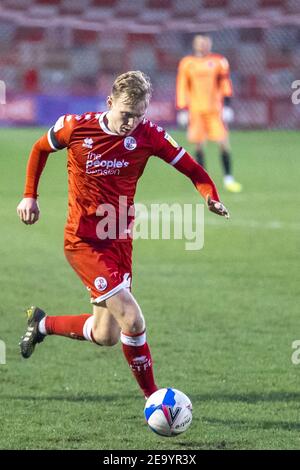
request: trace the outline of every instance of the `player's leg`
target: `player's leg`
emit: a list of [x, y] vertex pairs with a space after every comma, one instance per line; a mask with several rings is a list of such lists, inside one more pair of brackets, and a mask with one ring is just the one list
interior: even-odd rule
[[[89, 333], [89, 329], [94, 320], [92, 315], [87, 313], [71, 315], [58, 315], [50, 316], [37, 307], [31, 307], [27, 312], [27, 329], [20, 342], [21, 353], [24, 358], [29, 358], [35, 349], [36, 344], [40, 343], [48, 335], [55, 335], [68, 337], [73, 339], [93, 341], [93, 337]], [[68, 246], [65, 249], [66, 258], [72, 267], [88, 288], [95, 298], [113, 289], [119, 283], [119, 279], [110, 279], [109, 267], [109, 263], [113, 263], [108, 256], [107, 263], [104, 254], [90, 245], [85, 243], [78, 243], [76, 249]]]
[[106, 300], [106, 305], [109, 311], [113, 315], [121, 330], [121, 340], [124, 355], [145, 397], [150, 396], [157, 388], [154, 379], [151, 353], [146, 339], [145, 322], [141, 309], [131, 293], [126, 289], [124, 289]]
[[225, 125], [222, 119], [221, 113], [211, 113], [207, 118], [207, 125], [208, 139], [218, 143], [220, 150], [220, 157], [223, 171], [224, 179], [224, 186], [228, 191], [233, 192], [240, 192], [242, 188], [240, 184], [234, 180], [232, 172], [232, 159], [230, 145], [229, 141], [228, 130]]
[[236, 181], [233, 176], [232, 165], [232, 159], [228, 133], [225, 138], [219, 141], [220, 152], [220, 156], [222, 164], [224, 175], [224, 186], [228, 191], [236, 193], [241, 192], [242, 188], [241, 184]]
[[202, 114], [198, 112], [190, 112], [189, 119], [188, 131], [187, 136], [189, 142], [195, 145], [195, 158], [198, 163], [203, 167], [205, 167], [205, 163], [204, 144], [206, 139], [205, 120]]
[[48, 316], [44, 311], [37, 307], [32, 307], [27, 310], [28, 323], [26, 333], [22, 338], [20, 343], [21, 353], [24, 358], [29, 358], [35, 349], [35, 345], [43, 341], [47, 335], [57, 335], [79, 340], [87, 340], [96, 344], [106, 346], [111, 346], [117, 343], [120, 337], [120, 328], [116, 320], [108, 311], [107, 307], [97, 306], [93, 306], [93, 315], [89, 314], [69, 315], [62, 315]]
[[196, 150], [195, 157], [197, 162], [204, 168], [205, 168], [205, 157], [203, 145], [202, 143], [197, 143], [196, 146]]
[[47, 335], [57, 335], [79, 340], [87, 340], [96, 344], [106, 346], [111, 346], [117, 343], [120, 338], [120, 327], [113, 315], [108, 310], [103, 301], [102, 305], [93, 305], [93, 315], [87, 313], [75, 315], [62, 315], [48, 316], [44, 311], [37, 307], [32, 307], [27, 310], [28, 323], [26, 333], [22, 338], [20, 343], [21, 353], [24, 358], [29, 358], [33, 352], [36, 344], [42, 342]]
[[90, 336], [90, 340], [104, 346], [112, 346], [118, 343], [120, 336], [121, 329], [118, 323], [114, 317], [109, 311], [104, 302], [103, 306], [97, 305], [93, 305], [93, 317], [91, 321], [86, 324], [86, 332], [87, 336]]
[[82, 244], [80, 249], [72, 250], [66, 252], [67, 259], [84, 283], [90, 290], [94, 306], [94, 315], [86, 314], [77, 315], [49, 316], [39, 309], [34, 308], [30, 310], [30, 316], [27, 331], [21, 343], [21, 354], [26, 358], [30, 357], [36, 344], [42, 341], [45, 336], [53, 334], [75, 339], [88, 340], [98, 344], [111, 346], [116, 343], [122, 330], [121, 337], [124, 354], [145, 396], [148, 396], [157, 389], [153, 378], [152, 361], [150, 351], [146, 339], [144, 318], [138, 305], [129, 291], [131, 274], [131, 244], [127, 244], [123, 248], [120, 243], [115, 246], [110, 246], [109, 250], [100, 249]]
[[42, 342], [47, 335], [57, 335], [72, 338], [70, 339], [86, 340], [90, 339], [85, 333], [88, 324], [93, 315], [87, 313], [76, 315], [68, 315], [48, 316], [42, 309], [32, 306], [27, 311], [27, 328], [25, 333], [21, 340], [20, 345], [21, 355], [25, 358], [29, 358], [34, 351], [36, 344]]
[[219, 143], [220, 151], [220, 155], [223, 169], [224, 177], [232, 177], [232, 160], [230, 146], [229, 142], [228, 133], [223, 139], [218, 142]]

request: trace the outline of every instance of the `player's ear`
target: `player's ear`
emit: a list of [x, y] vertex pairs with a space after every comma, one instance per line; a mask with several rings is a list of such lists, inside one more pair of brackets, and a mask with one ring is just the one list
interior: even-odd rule
[[106, 100], [108, 108], [110, 109], [112, 106], [113, 101], [111, 96], [110, 95], [106, 98], [108, 99]]

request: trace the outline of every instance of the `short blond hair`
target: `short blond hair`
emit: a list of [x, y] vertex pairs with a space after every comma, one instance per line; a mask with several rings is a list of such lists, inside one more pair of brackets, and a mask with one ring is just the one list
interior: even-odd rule
[[118, 76], [115, 80], [112, 87], [111, 93], [113, 97], [117, 98], [124, 94], [126, 97], [125, 101], [129, 104], [135, 105], [139, 102], [143, 101], [147, 101], [147, 105], [149, 103], [152, 93], [152, 86], [150, 78], [145, 74], [141, 71], [129, 71]]

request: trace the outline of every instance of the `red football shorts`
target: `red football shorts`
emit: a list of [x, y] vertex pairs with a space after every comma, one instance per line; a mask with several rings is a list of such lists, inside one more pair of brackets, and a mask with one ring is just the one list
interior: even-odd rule
[[132, 269], [132, 241], [121, 242], [111, 241], [105, 244], [89, 243], [83, 241], [71, 242], [65, 239], [65, 256], [72, 267], [90, 292], [92, 303], [99, 303], [107, 299], [124, 288], [130, 289], [131, 285]]

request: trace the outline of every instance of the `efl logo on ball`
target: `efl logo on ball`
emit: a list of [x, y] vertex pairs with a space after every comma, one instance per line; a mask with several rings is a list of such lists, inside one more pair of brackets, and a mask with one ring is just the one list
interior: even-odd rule
[[178, 435], [186, 431], [189, 427], [192, 421], [192, 404], [189, 398], [182, 392], [173, 388], [164, 388], [153, 393], [147, 400], [144, 410], [146, 420], [151, 430], [162, 436], [170, 437]]

